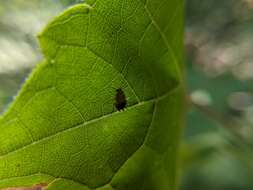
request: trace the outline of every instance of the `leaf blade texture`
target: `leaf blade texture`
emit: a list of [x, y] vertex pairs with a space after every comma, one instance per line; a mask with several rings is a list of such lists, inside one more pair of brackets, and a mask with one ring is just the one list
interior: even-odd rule
[[[63, 189], [152, 189], [159, 190], [176, 188], [176, 172], [178, 143], [180, 134], [180, 122], [182, 110], [182, 101], [181, 74], [180, 65], [182, 61], [182, 32], [183, 2], [171, 0], [97, 0], [74, 6], [70, 8], [54, 19], [38, 36], [45, 60], [39, 64], [25, 84], [13, 103], [0, 120], [0, 188], [15, 187], [33, 187], [37, 184], [47, 184], [46, 189], [52, 190]], [[116, 89], [122, 88], [127, 99], [127, 107], [122, 111], [118, 111], [114, 108]]]

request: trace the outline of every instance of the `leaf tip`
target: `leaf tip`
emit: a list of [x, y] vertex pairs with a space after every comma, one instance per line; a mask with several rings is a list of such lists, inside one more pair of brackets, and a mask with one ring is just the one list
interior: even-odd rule
[[86, 14], [90, 13], [90, 11], [94, 8], [90, 5], [85, 3], [81, 4], [78, 4], [70, 7], [66, 10], [62, 12], [59, 16], [54, 17], [51, 22], [49, 22], [45, 28], [37, 34], [37, 38], [40, 39], [42, 38], [44, 34], [47, 30], [49, 28], [53, 25], [63, 21], [69, 18], [71, 15], [76, 14]]

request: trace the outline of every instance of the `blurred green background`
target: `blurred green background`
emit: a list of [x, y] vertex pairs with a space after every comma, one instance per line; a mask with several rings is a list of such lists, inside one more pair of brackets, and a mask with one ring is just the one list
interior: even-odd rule
[[[253, 0], [186, 0], [185, 43], [186, 60], [187, 98], [189, 105], [187, 111], [187, 118], [182, 146], [182, 163], [180, 172], [182, 177], [180, 184], [182, 190], [253, 190], [253, 184]], [[49, 20], [70, 5], [83, 2], [79, 0], [35, 0], [31, 1], [23, 0], [0, 0], [0, 112], [4, 111], [13, 98], [32, 69], [42, 58], [37, 42], [36, 35]]]

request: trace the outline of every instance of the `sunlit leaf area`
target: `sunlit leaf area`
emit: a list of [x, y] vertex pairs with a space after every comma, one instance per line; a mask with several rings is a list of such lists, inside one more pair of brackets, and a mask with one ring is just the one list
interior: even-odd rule
[[[253, 0], [185, 0], [185, 63], [186, 99], [187, 103], [186, 112], [186, 118], [180, 152], [180, 190], [253, 190], [253, 52]], [[69, 7], [84, 2], [80, 0], [35, 0], [31, 1], [23, 0], [0, 0], [0, 113], [4, 112], [19, 90], [33, 68], [44, 59], [39, 46], [37, 35], [53, 17]]]

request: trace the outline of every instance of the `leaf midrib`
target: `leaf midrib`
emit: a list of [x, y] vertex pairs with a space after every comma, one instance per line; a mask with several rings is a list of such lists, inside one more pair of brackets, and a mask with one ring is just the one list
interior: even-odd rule
[[[63, 133], [65, 133], [79, 128], [96, 122], [109, 117], [113, 117], [114, 115], [123, 114], [124, 111], [115, 111], [117, 112], [112, 112], [109, 114], [102, 116], [100, 116], [91, 120], [87, 121], [82, 123], [60, 131], [56, 133], [50, 135], [37, 140], [31, 143], [14, 150], [0, 156], [0, 159], [2, 159], [7, 156], [13, 154], [22, 150], [28, 147], [39, 143], [43, 141], [45, 141]], [[135, 109], [136, 107], [143, 106], [150, 103], [155, 103], [153, 102], [159, 101], [165, 98], [171, 94], [179, 88], [179, 86], [177, 86], [177, 87], [158, 97], [147, 100], [133, 105], [126, 108], [125, 107], [125, 111]]]

